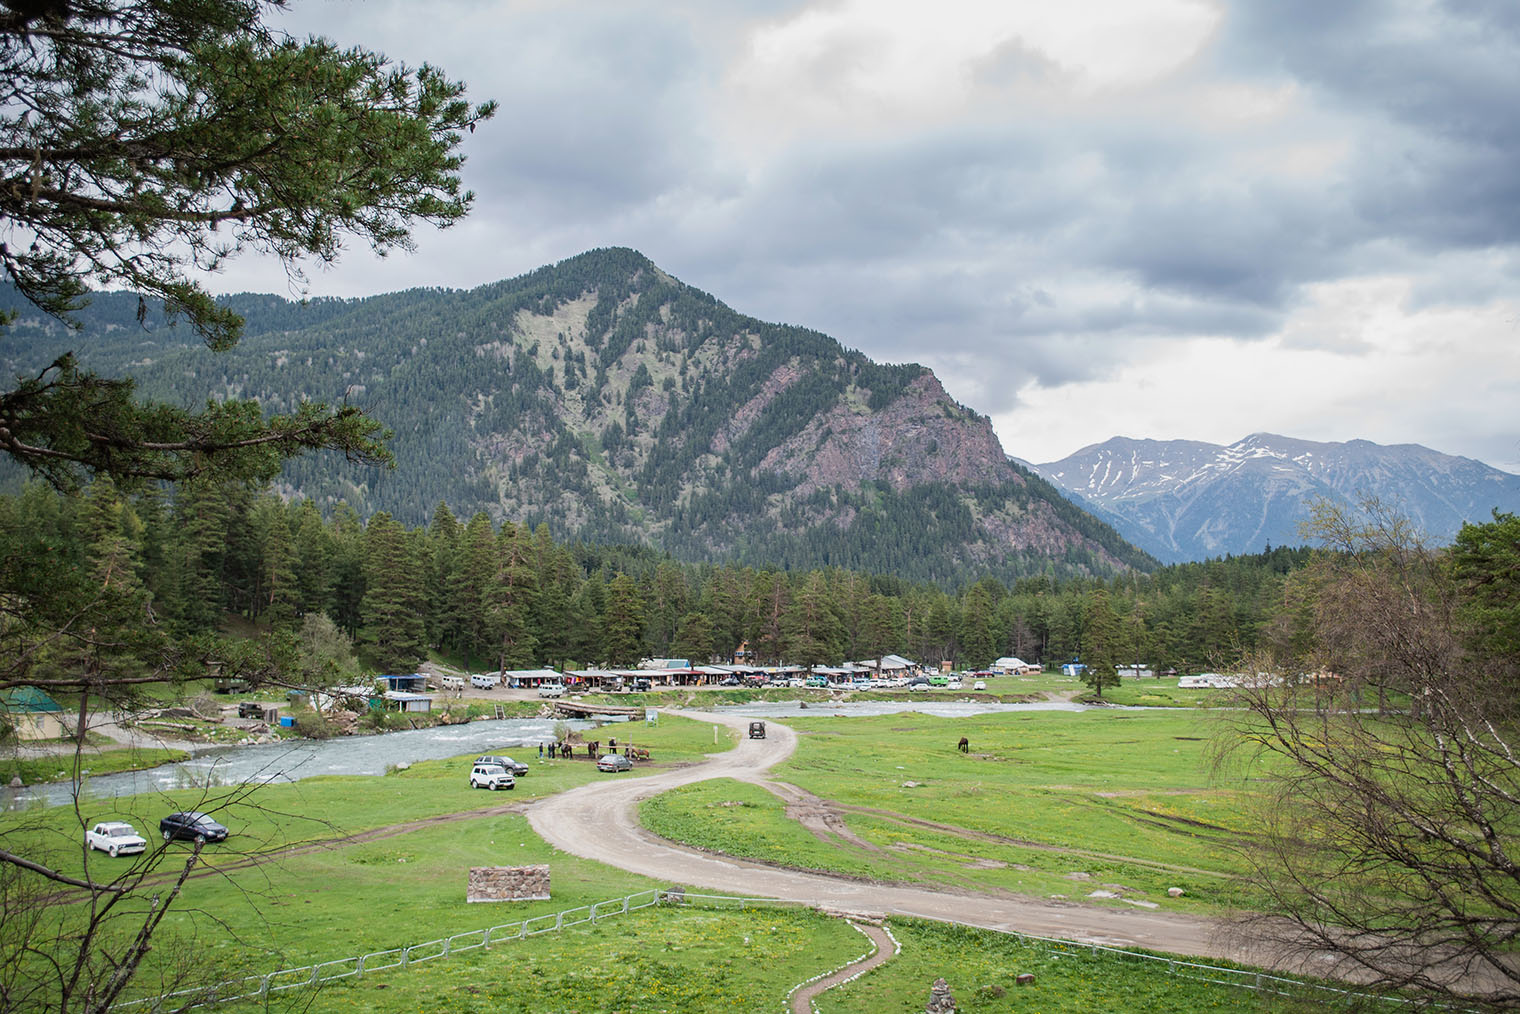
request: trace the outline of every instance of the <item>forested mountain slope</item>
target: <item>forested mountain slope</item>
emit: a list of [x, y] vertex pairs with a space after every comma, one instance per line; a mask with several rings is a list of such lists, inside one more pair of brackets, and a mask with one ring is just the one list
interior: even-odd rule
[[1006, 457], [987, 420], [950, 399], [932, 373], [918, 365], [882, 366], [812, 330], [755, 321], [671, 277], [635, 251], [597, 250], [510, 280], [467, 291], [414, 290], [360, 299], [293, 303], [273, 296], [241, 295], [227, 301], [248, 318], [244, 341], [229, 354], [210, 354], [180, 328], [139, 324], [136, 296], [102, 293], [81, 316], [84, 332], [72, 335], [6, 294], [22, 315], [0, 346], [5, 369], [34, 374], [61, 350], [73, 349], [94, 370], [137, 376], [142, 395], [188, 404], [221, 397], [256, 397], [271, 411], [288, 411], [299, 399], [357, 404], [393, 428], [397, 469], [386, 472], [319, 455], [290, 463], [281, 487], [328, 507], [343, 499], [364, 515], [383, 509], [406, 523], [423, 524], [441, 500], [463, 515], [482, 509], [496, 519], [549, 524], [558, 537], [653, 544], [687, 560], [721, 559], [794, 568], [833, 565], [953, 583], [984, 575], [1102, 572], [1154, 562]]

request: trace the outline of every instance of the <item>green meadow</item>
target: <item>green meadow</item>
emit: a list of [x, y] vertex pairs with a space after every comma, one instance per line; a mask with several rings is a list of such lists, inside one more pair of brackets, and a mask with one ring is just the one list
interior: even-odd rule
[[[717, 780], [654, 798], [642, 813], [656, 831], [706, 847], [860, 877], [1081, 897], [1100, 885], [1118, 884], [1127, 898], [1171, 908], [1223, 908], [1239, 898], [1228, 840], [1238, 833], [1229, 792], [1210, 786], [1205, 748], [1209, 716], [1161, 711], [1036, 713], [949, 720], [913, 714], [858, 719], [794, 718], [801, 747], [773, 776], [833, 802], [850, 834], [823, 838], [789, 819], [775, 796], [753, 785]], [[203, 851], [205, 874], [189, 880], [149, 961], [194, 954], [202, 982], [332, 961], [553, 913], [667, 885], [558, 852], [536, 837], [515, 804], [603, 777], [585, 760], [536, 763], [512, 793], [469, 790], [463, 758], [424, 762], [377, 777], [329, 777], [266, 787], [217, 811], [235, 836]], [[611, 1012], [780, 1010], [791, 987], [864, 953], [867, 941], [844, 923], [808, 911], [662, 906], [324, 987], [297, 1000], [305, 1010]], [[947, 976], [964, 1011], [1256, 1009], [1255, 994], [1160, 975], [1156, 966], [1075, 952], [1057, 953], [995, 934], [911, 922], [893, 925], [906, 949], [896, 960], [820, 1000], [821, 1011], [921, 1011], [932, 978]], [[124, 868], [99, 855], [82, 859], [73, 809], [59, 806], [3, 816], [7, 836], [52, 845], [51, 857], [64, 873], [106, 875]], [[471, 905], [463, 897], [470, 865], [549, 864], [554, 898], [547, 902]], [[662, 764], [693, 762], [714, 749], [714, 725], [666, 716], [636, 734]], [[118, 801], [110, 815], [125, 815], [152, 837], [159, 815], [182, 806], [216, 810], [231, 790], [188, 790]], [[151, 841], [149, 858], [161, 880], [177, 869], [189, 846]], [[79, 915], [74, 906], [57, 905], [48, 914], [62, 930]], [[1034, 986], [1016, 987], [1012, 978], [1025, 970], [1037, 975]], [[160, 969], [154, 967], [138, 981], [144, 994]], [[1165, 896], [1175, 883], [1189, 892], [1179, 900]], [[961, 734], [971, 741], [967, 755], [954, 748]], [[717, 748], [733, 742], [724, 728]]]
[[[877, 879], [1077, 898], [1102, 889], [1122, 896], [1104, 904], [1215, 911], [1251, 905], [1234, 845], [1250, 833], [1238, 789], [1212, 784], [1208, 744], [1216, 719], [1204, 713], [1161, 710], [1033, 712], [952, 719], [909, 713], [869, 718], [793, 718], [786, 722], [800, 733], [797, 753], [771, 774], [829, 802], [851, 835], [812, 834], [787, 816], [784, 803], [762, 788], [731, 782], [703, 782], [645, 802], [640, 817], [654, 831], [699, 847], [766, 861]], [[970, 740], [967, 754], [955, 748], [961, 735]], [[1183, 887], [1183, 897], [1169, 897], [1170, 887]]]

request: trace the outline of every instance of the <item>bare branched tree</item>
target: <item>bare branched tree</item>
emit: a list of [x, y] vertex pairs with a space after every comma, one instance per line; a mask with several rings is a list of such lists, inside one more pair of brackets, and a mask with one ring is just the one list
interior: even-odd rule
[[[1520, 738], [1516, 731], [1515, 659], [1466, 620], [1475, 576], [1459, 556], [1426, 548], [1403, 521], [1372, 503], [1363, 517], [1325, 506], [1316, 511], [1312, 529], [1327, 549], [1289, 590], [1274, 652], [1243, 662], [1247, 670], [1270, 675], [1241, 690], [1242, 717], [1234, 721], [1224, 757], [1249, 764], [1251, 773], [1271, 785], [1261, 803], [1261, 830], [1247, 850], [1256, 881], [1272, 901], [1275, 915], [1252, 926], [1291, 950], [1337, 957], [1337, 972], [1386, 988], [1452, 997], [1497, 1008], [1520, 1007], [1520, 964], [1515, 960], [1520, 914]], [[1513, 546], [1520, 528], [1501, 518]]]

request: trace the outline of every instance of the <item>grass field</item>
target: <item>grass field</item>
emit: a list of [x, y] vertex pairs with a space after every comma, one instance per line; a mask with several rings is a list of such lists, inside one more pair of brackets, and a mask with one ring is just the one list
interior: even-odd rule
[[[792, 987], [867, 953], [869, 942], [841, 921], [800, 909], [721, 910], [663, 906], [413, 966], [332, 984], [289, 998], [310, 1014], [334, 1014], [356, 1010], [392, 1014], [441, 1009], [471, 1014], [708, 1014], [781, 1010]], [[964, 1014], [1028, 1011], [1120, 1011], [1147, 1014], [1229, 1011], [1307, 1014], [1324, 1008], [1316, 997], [1294, 1000], [1198, 979], [1202, 972], [1077, 948], [1026, 941], [1014, 936], [911, 920], [895, 920], [889, 925], [902, 949], [896, 958], [865, 976], [825, 993], [816, 1003], [820, 1014], [910, 1014], [922, 1011], [934, 979], [944, 976]], [[1034, 974], [1034, 982], [1020, 987], [1018, 975]], [[231, 1011], [251, 1010], [253, 1003], [223, 1007]]]
[[[970, 1014], [1019, 1011], [1120, 1012], [1127, 1014], [1185, 1014], [1202, 1011], [1273, 1011], [1279, 1014], [1307, 1014], [1325, 1009], [1319, 998], [1300, 1000], [1260, 994], [1235, 986], [1200, 981], [1165, 965], [1081, 948], [1027, 942], [1016, 936], [910, 920], [894, 920], [890, 926], [902, 949], [898, 956], [865, 976], [826, 993], [817, 1006], [825, 1014], [913, 1014], [923, 1011], [934, 979], [944, 977], [957, 1002], [957, 1010]], [[1021, 986], [1015, 981], [1020, 974], [1034, 975], [1034, 982]]]
[[[789, 720], [802, 733], [800, 750], [775, 776], [840, 804], [855, 841], [823, 840], [788, 819], [776, 798], [754, 786], [717, 781], [657, 798], [645, 811], [659, 829], [701, 844], [776, 861], [869, 876], [1079, 897], [1101, 884], [1120, 883], [1129, 898], [1178, 908], [1226, 906], [1235, 890], [1226, 842], [1236, 834], [1230, 794], [1209, 786], [1200, 716], [1157, 712], [1031, 713], [950, 720], [908, 713], [869, 719]], [[194, 878], [169, 916], [151, 961], [195, 955], [208, 977], [262, 973], [414, 943], [667, 886], [559, 852], [538, 838], [511, 805], [602, 777], [585, 760], [536, 764], [511, 793], [471, 791], [463, 758], [419, 763], [381, 777], [322, 778], [259, 789], [255, 802], [220, 814], [235, 836], [204, 851], [210, 875]], [[296, 1003], [311, 1012], [452, 1010], [590, 1014], [778, 1010], [791, 987], [864, 952], [865, 940], [841, 922], [798, 911], [720, 911], [662, 907], [327, 988]], [[964, 1011], [1256, 1010], [1252, 993], [1163, 978], [1153, 966], [1020, 946], [1012, 938], [917, 923], [898, 926], [904, 955], [819, 1002], [821, 1011], [921, 1011], [933, 977], [949, 978]], [[541, 863], [551, 866], [553, 901], [494, 905], [467, 904], [463, 891], [469, 866]], [[67, 807], [0, 816], [6, 847], [52, 843], [51, 856], [64, 873], [82, 873], [77, 818]], [[691, 761], [714, 749], [712, 725], [664, 716], [638, 736], [663, 764]], [[163, 812], [185, 806], [215, 807], [219, 789], [122, 800], [117, 809], [151, 834]], [[151, 851], [170, 869], [189, 848], [153, 841]], [[90, 858], [96, 877], [126, 861]], [[1168, 900], [1164, 890], [1176, 882], [1189, 890], [1184, 899]], [[1021, 970], [1037, 974], [1032, 988], [1011, 984]], [[953, 748], [961, 734], [972, 740], [968, 755]], [[66, 922], [72, 907], [61, 904], [49, 913]]]
[[[641, 817], [653, 831], [705, 848], [768, 861], [878, 879], [1084, 898], [1096, 890], [1121, 895], [1107, 904], [1211, 911], [1250, 906], [1254, 898], [1242, 885], [1234, 843], [1249, 834], [1236, 790], [1212, 785], [1206, 748], [1211, 719], [1196, 712], [1157, 711], [1004, 714], [951, 719], [909, 713], [872, 718], [787, 720], [801, 734], [798, 752], [772, 774], [831, 803], [855, 838], [812, 834], [787, 817], [783, 803], [760, 788], [729, 782], [703, 783], [645, 802]], [[966, 755], [954, 748], [962, 734], [971, 741]], [[1168, 897], [1170, 886], [1185, 889], [1181, 898]]]

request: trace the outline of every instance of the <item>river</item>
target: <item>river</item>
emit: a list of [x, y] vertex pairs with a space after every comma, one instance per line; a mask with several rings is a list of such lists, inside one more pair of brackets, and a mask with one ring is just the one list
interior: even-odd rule
[[[341, 737], [325, 740], [288, 740], [263, 745], [197, 747], [189, 760], [140, 771], [118, 773], [86, 778], [81, 793], [86, 798], [103, 799], [196, 786], [291, 782], [323, 775], [380, 775], [393, 765], [462, 755], [522, 751], [517, 760], [527, 761], [538, 745], [555, 740], [555, 727], [562, 722], [575, 730], [594, 726], [590, 721], [534, 718], [479, 721], [378, 735]], [[62, 782], [40, 784], [19, 789], [0, 787], [0, 809], [15, 809], [36, 804], [61, 805], [71, 801], [72, 784]]]

